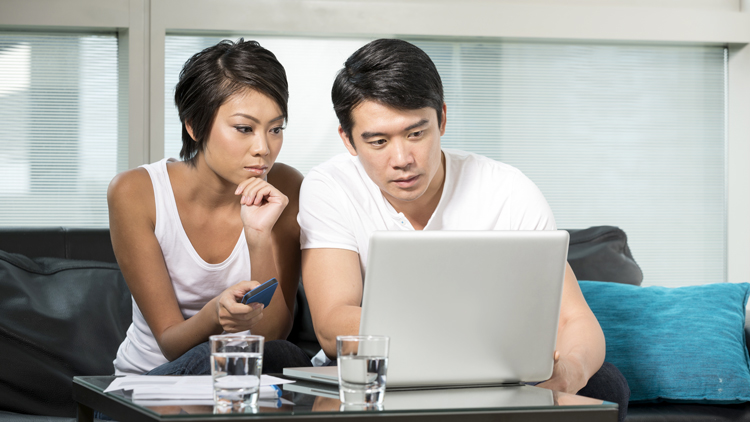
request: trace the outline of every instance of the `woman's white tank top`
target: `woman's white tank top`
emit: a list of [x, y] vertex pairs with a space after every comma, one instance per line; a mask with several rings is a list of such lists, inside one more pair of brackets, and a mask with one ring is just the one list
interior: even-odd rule
[[[175, 159], [164, 159], [158, 162], [141, 166], [148, 171], [153, 185], [156, 209], [156, 222], [154, 232], [162, 251], [164, 259], [183, 317], [187, 319], [196, 314], [206, 303], [230, 286], [240, 281], [250, 279], [251, 269], [248, 249], [243, 230], [229, 257], [223, 263], [211, 264], [204, 261], [194, 249], [181, 223], [167, 169], [167, 161], [175, 161]], [[119, 348], [114, 364], [116, 375], [129, 374], [141, 374], [167, 362], [134, 299], [132, 305], [132, 323], [127, 331], [127, 336]]]

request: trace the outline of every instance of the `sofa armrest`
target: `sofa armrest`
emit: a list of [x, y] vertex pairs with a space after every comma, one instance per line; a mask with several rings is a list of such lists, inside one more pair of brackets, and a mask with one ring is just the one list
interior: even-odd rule
[[636, 285], [640, 285], [643, 279], [643, 273], [634, 259], [627, 242], [627, 237], [624, 231], [614, 226], [594, 226], [584, 229], [567, 230], [570, 234], [568, 261], [578, 280], [605, 281]]

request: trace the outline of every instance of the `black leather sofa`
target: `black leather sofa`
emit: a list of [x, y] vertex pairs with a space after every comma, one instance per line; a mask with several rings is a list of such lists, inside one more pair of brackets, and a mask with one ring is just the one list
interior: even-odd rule
[[[114, 258], [108, 229], [81, 229], [47, 228], [40, 229], [0, 228], [0, 373], [0, 421], [53, 421], [74, 420], [75, 408], [71, 395], [71, 378], [76, 375], [98, 375], [113, 373], [112, 361], [131, 321], [131, 297]], [[569, 261], [579, 278], [639, 284], [642, 274], [629, 251], [624, 232], [614, 227], [602, 226], [581, 230], [571, 230]], [[632, 422], [673, 421], [750, 421], [750, 405], [708, 405], [660, 403], [656, 404], [631, 404], [627, 420]], [[312, 327], [301, 282], [297, 298], [294, 325], [289, 340], [297, 344], [311, 356], [319, 349]]]

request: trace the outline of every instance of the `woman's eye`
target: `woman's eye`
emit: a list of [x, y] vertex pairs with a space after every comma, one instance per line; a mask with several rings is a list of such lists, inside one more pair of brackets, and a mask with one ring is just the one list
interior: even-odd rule
[[253, 131], [252, 127], [248, 126], [235, 126], [236, 130], [241, 133], [250, 133]]
[[282, 133], [284, 129], [283, 127], [278, 127], [271, 129], [271, 131], [272, 133], [277, 135]]

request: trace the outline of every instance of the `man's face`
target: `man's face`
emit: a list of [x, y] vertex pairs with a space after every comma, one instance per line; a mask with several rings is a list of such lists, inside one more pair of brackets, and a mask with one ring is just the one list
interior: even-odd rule
[[339, 134], [350, 153], [358, 157], [368, 175], [376, 184], [392, 205], [400, 212], [402, 206], [418, 199], [428, 192], [439, 191], [443, 179], [433, 180], [437, 174], [443, 175], [440, 138], [445, 132], [446, 108], [443, 104], [441, 123], [438, 127], [438, 117], [435, 109], [429, 107], [413, 110], [401, 110], [392, 108], [373, 101], [365, 101], [352, 110], [353, 127], [352, 131], [353, 145], [339, 126]]

